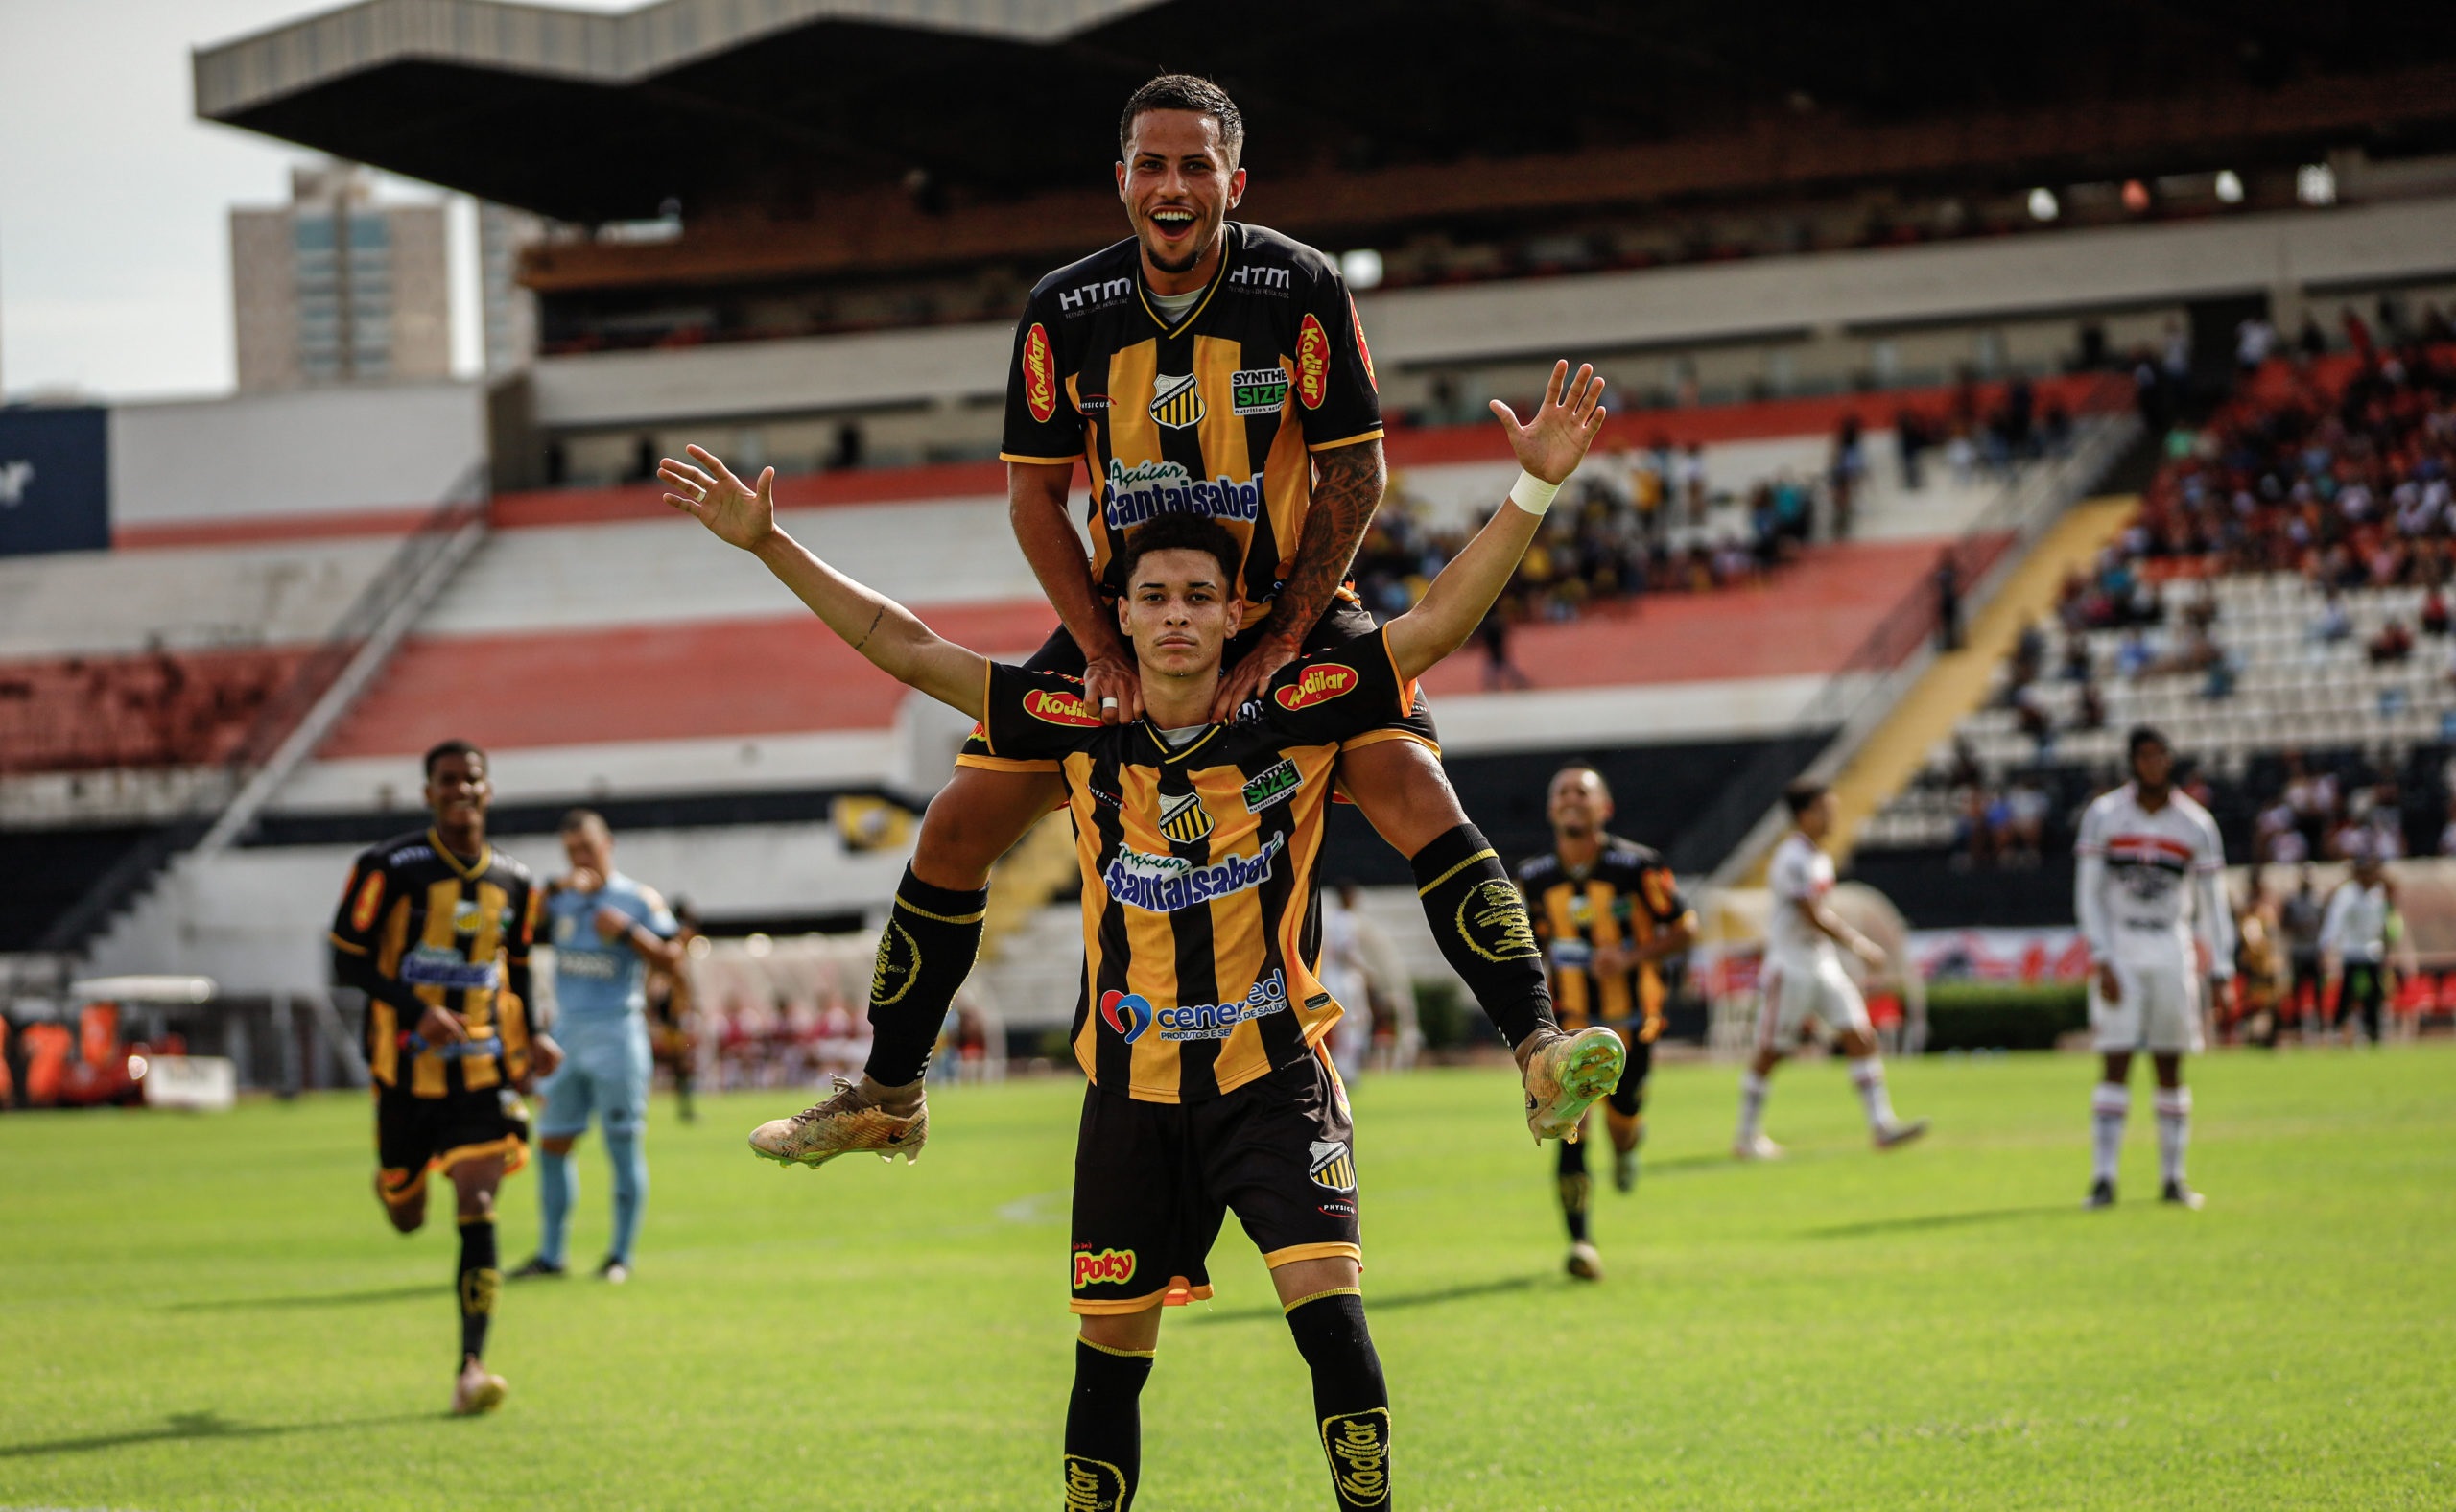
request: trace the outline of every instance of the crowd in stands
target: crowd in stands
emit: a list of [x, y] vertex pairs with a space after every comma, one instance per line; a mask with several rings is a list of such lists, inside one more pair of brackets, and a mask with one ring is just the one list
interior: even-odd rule
[[140, 657], [76, 659], [0, 672], [0, 770], [65, 771], [204, 766], [226, 760], [295, 670], [285, 657], [184, 656], [156, 646]]

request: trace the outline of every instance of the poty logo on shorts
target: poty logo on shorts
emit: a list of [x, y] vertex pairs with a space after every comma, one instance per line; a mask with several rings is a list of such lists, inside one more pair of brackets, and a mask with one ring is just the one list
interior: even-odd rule
[[1328, 396], [1330, 347], [1326, 334], [1314, 315], [1308, 313], [1303, 317], [1295, 351], [1295, 387], [1300, 400], [1307, 409], [1318, 409]]
[[1074, 1288], [1078, 1289], [1097, 1285], [1131, 1283], [1137, 1268], [1136, 1250], [1126, 1249], [1079, 1250], [1074, 1254]]
[[1135, 1043], [1149, 1028], [1153, 1019], [1153, 1008], [1144, 996], [1112, 989], [1103, 993], [1099, 1002], [1099, 1012], [1104, 1023], [1127, 1044]]
[[1056, 391], [1053, 356], [1045, 327], [1035, 322], [1027, 331], [1021, 358], [1025, 401], [1035, 420], [1046, 423], [1053, 414], [1056, 403]]
[[1358, 673], [1351, 668], [1333, 664], [1306, 668], [1297, 681], [1275, 692], [1273, 697], [1284, 709], [1294, 711], [1328, 701], [1353, 690], [1358, 683]]
[[1102, 722], [1079, 694], [1052, 689], [1034, 689], [1024, 697], [1023, 704], [1026, 712], [1046, 722], [1079, 727], [1098, 727]]
[[1102, 882], [1117, 902], [1149, 912], [1172, 912], [1253, 888], [1269, 876], [1276, 857], [1285, 844], [1285, 836], [1272, 836], [1253, 857], [1231, 856], [1210, 865], [1195, 865], [1183, 859], [1122, 848], [1103, 870]]
[[1224, 474], [1210, 482], [1193, 478], [1180, 463], [1151, 461], [1128, 467], [1113, 458], [1108, 466], [1102, 502], [1103, 520], [1110, 530], [1124, 530], [1165, 513], [1189, 513], [1225, 520], [1251, 522], [1260, 517], [1263, 507], [1263, 473], [1257, 472], [1241, 483]]

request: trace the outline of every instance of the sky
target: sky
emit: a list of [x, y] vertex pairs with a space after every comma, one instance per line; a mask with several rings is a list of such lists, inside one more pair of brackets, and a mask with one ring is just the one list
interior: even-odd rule
[[[285, 202], [290, 168], [313, 155], [265, 136], [198, 120], [193, 113], [190, 51], [337, 7], [315, 0], [0, 0], [0, 398], [75, 393], [117, 400], [228, 392], [234, 382], [227, 212], [233, 205]], [[481, 366], [474, 210], [457, 196], [451, 219], [456, 370], [473, 374]], [[435, 187], [387, 177], [380, 197], [402, 201], [441, 198]], [[568, 9], [625, 11], [645, 0], [557, 0]]]

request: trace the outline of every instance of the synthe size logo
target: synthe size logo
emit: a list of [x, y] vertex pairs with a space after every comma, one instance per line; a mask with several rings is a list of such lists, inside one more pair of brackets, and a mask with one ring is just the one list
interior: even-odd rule
[[1137, 1269], [1136, 1250], [1128, 1249], [1077, 1250], [1074, 1255], [1074, 1288], [1080, 1289], [1090, 1286], [1105, 1284], [1123, 1284], [1131, 1282]]
[[1284, 406], [1291, 383], [1284, 367], [1235, 371], [1231, 376], [1233, 413], [1240, 417], [1275, 413]]
[[1249, 812], [1257, 813], [1290, 796], [1302, 786], [1301, 771], [1291, 760], [1284, 759], [1248, 780], [1243, 786], [1242, 795]]
[[1130, 277], [1119, 277], [1085, 284], [1058, 294], [1057, 300], [1061, 312], [1072, 314], [1098, 307], [1123, 298], [1133, 291], [1134, 283]]
[[1122, 847], [1103, 871], [1102, 880], [1112, 897], [1122, 904], [1151, 912], [1173, 912], [1253, 888], [1269, 877], [1276, 856], [1285, 844], [1285, 837], [1273, 835], [1254, 857], [1231, 856], [1215, 863], [1199, 865], [1174, 856], [1159, 856]]
[[1335, 664], [1306, 667], [1297, 681], [1275, 691], [1272, 697], [1283, 708], [1292, 712], [1334, 699], [1353, 690], [1358, 683], [1358, 675], [1353, 668]]
[[1027, 334], [1020, 361], [1026, 403], [1035, 420], [1046, 423], [1052, 417], [1056, 405], [1056, 385], [1053, 356], [1046, 330], [1040, 323], [1034, 323]]
[[1249, 290], [1286, 292], [1291, 288], [1291, 269], [1243, 262], [1230, 272], [1227, 281]]
[[1252, 522], [1260, 517], [1263, 505], [1263, 473], [1257, 472], [1241, 483], [1224, 475], [1210, 483], [1192, 478], [1180, 463], [1154, 461], [1128, 467], [1112, 459], [1109, 464], [1102, 503], [1103, 521], [1109, 530], [1125, 530], [1165, 513], [1192, 513], [1227, 521]]
[[1149, 413], [1156, 422], [1166, 428], [1184, 429], [1197, 425], [1208, 413], [1204, 398], [1194, 374], [1176, 375], [1161, 375], [1157, 377], [1154, 396], [1149, 406]]

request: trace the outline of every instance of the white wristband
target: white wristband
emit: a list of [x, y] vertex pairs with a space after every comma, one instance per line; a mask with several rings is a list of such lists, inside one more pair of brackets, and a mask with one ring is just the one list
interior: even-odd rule
[[1523, 470], [1509, 493], [1509, 500], [1526, 513], [1539, 517], [1545, 514], [1561, 485], [1546, 482]]

